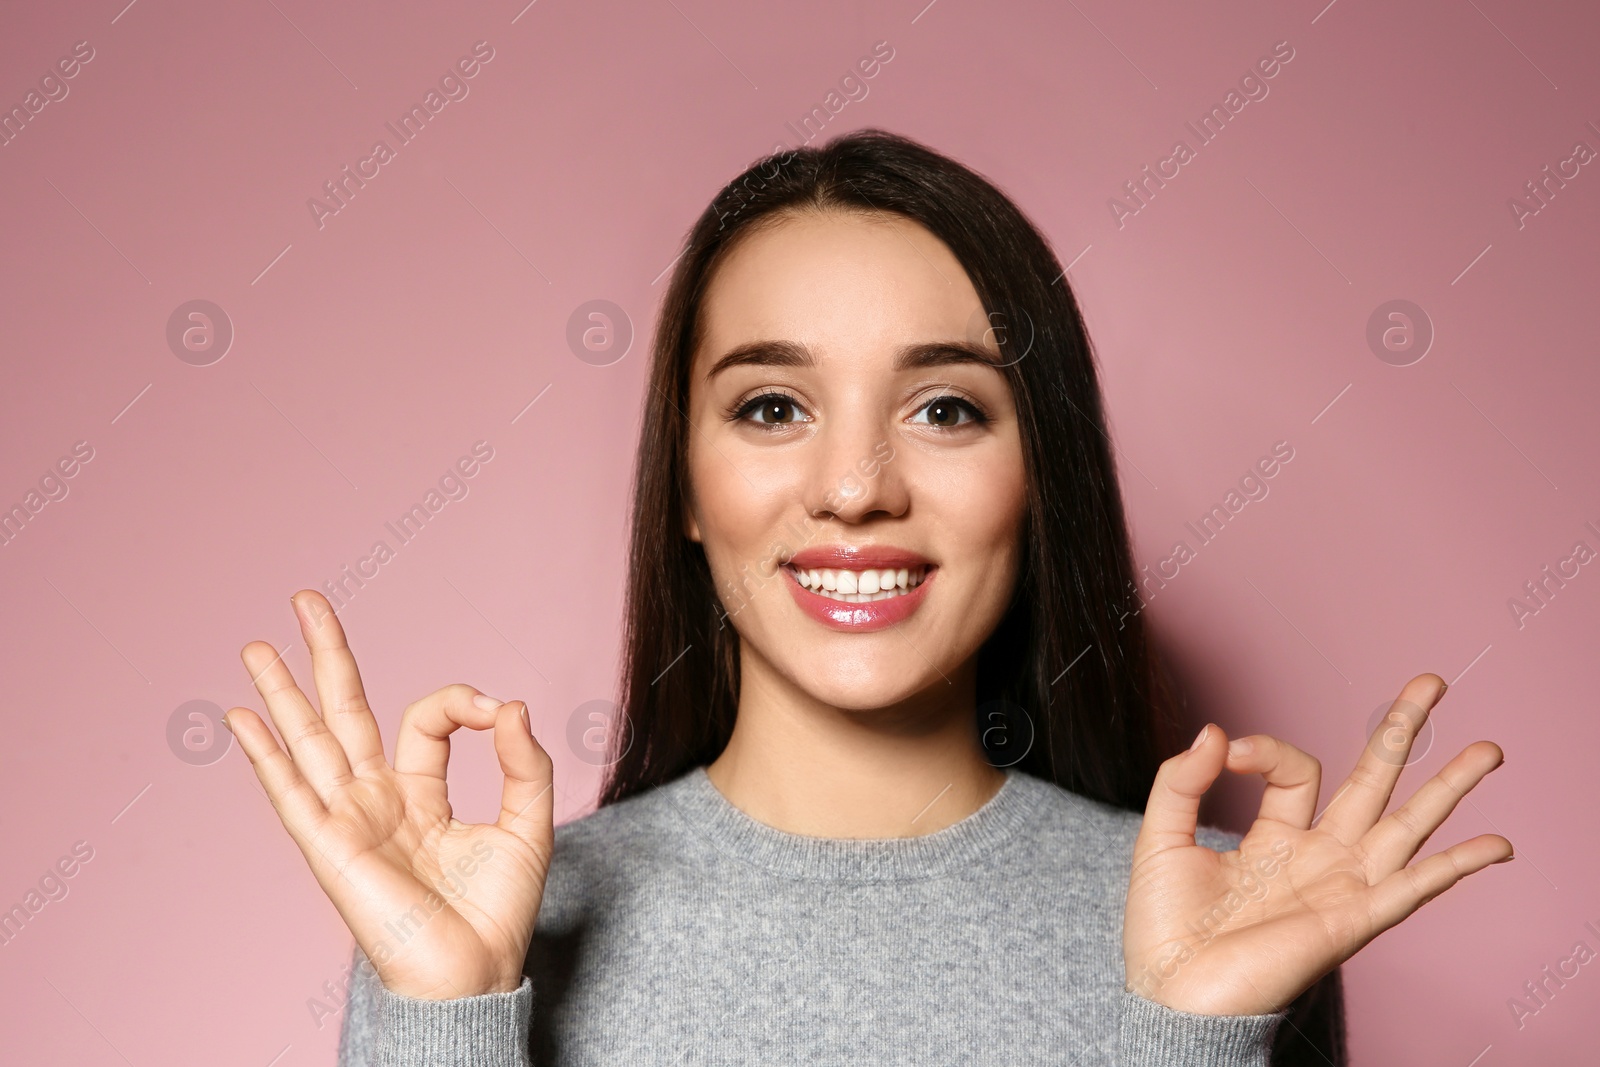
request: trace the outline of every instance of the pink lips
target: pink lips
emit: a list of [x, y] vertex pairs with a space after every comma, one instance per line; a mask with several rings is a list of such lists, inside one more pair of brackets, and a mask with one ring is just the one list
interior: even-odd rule
[[[832, 629], [844, 632], [870, 632], [891, 626], [907, 619], [925, 600], [928, 588], [938, 571], [938, 567], [916, 553], [887, 546], [819, 546], [804, 550], [790, 559], [784, 569], [789, 578], [788, 585], [800, 608], [815, 620]], [[928, 568], [921, 583], [907, 593], [881, 600], [858, 603], [840, 601], [810, 591], [794, 579], [791, 569], [838, 569], [861, 570], [871, 569]]]

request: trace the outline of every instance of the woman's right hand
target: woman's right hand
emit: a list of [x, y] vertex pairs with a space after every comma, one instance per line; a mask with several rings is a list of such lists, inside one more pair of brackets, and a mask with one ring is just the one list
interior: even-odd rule
[[[286, 755], [259, 715], [247, 708], [232, 708], [224, 719], [244, 750], [284, 825], [388, 990], [402, 995], [437, 1000], [518, 989], [553, 849], [552, 760], [532, 736], [525, 701], [501, 703], [464, 684], [447, 686], [404, 709], [391, 768], [342, 627], [325, 596], [305, 589], [290, 598], [309, 648], [321, 715], [297, 686], [281, 655], [264, 641], [247, 643], [240, 654], [290, 751]], [[493, 824], [467, 824], [454, 819], [445, 791], [450, 734], [460, 727], [494, 730], [494, 746], [505, 777], [499, 819]]]

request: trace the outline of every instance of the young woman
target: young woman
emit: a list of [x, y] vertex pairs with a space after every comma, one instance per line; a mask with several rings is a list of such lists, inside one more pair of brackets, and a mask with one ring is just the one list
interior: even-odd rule
[[[1320, 763], [1272, 735], [1230, 738], [1213, 722], [1181, 752], [1169, 689], [1146, 639], [1090, 344], [1060, 264], [1025, 215], [980, 175], [912, 141], [872, 129], [763, 159], [723, 189], [692, 228], [658, 321], [637, 466], [621, 715], [598, 811], [553, 828], [552, 761], [531, 731], [528, 706], [453, 684], [405, 708], [389, 765], [339, 619], [314, 590], [291, 597], [312, 657], [319, 714], [270, 644], [252, 641], [241, 653], [289, 753], [254, 712], [236, 707], [227, 717], [283, 821], [356, 939], [340, 1064], [858, 1063], [1123, 1065], [1345, 1063], [1338, 964], [1464, 876], [1512, 856], [1507, 839], [1485, 834], [1411, 863], [1460, 798], [1503, 760], [1494, 742], [1470, 744], [1394, 813], [1383, 815], [1416, 731], [1446, 687], [1435, 673], [1413, 678], [1319, 820]], [[453, 819], [444, 788], [450, 733], [490, 728], [505, 778], [500, 819], [474, 826]], [[1244, 837], [1197, 825], [1198, 801], [1224, 770], [1265, 779], [1260, 814]]]

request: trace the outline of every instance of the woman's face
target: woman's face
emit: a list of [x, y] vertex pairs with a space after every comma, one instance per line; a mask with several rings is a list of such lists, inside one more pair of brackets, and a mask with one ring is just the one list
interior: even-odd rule
[[775, 226], [747, 233], [717, 268], [702, 304], [702, 341], [691, 362], [689, 464], [685, 535], [702, 543], [727, 619], [740, 635], [744, 680], [784, 683], [834, 708], [884, 708], [954, 679], [997, 625], [1011, 598], [1018, 570], [1025, 484], [1016, 408], [977, 294], [954, 254], [924, 227], [902, 217], [830, 212], [787, 216]]

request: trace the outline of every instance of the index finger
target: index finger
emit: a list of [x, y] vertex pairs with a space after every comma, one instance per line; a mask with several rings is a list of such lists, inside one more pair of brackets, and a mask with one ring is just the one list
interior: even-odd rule
[[367, 702], [356, 663], [337, 615], [325, 597], [315, 590], [303, 590], [289, 597], [311, 656], [313, 676], [323, 720], [344, 748], [352, 771], [358, 771], [374, 760], [382, 763], [384, 755], [380, 733], [374, 716]]
[[470, 685], [457, 683], [445, 687], [409, 705], [403, 712], [396, 743], [394, 766], [395, 772], [433, 777], [443, 783], [446, 779], [450, 747], [449, 735], [462, 726], [476, 730], [493, 729], [497, 711], [503, 702], [486, 696]]

